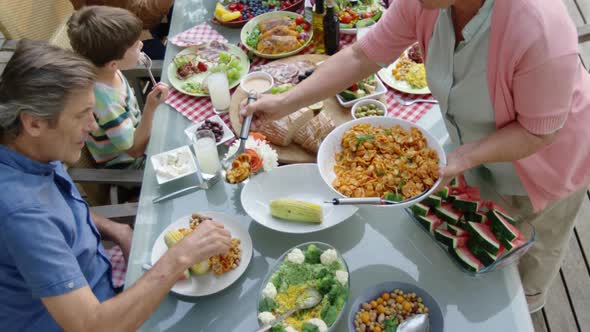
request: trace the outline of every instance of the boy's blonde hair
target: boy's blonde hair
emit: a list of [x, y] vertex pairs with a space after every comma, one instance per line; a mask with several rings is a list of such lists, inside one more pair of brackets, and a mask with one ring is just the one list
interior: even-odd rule
[[122, 59], [126, 51], [134, 45], [139, 40], [142, 29], [142, 23], [139, 18], [127, 10], [115, 7], [101, 6], [88, 6], [82, 8], [74, 13], [67, 22], [68, 34], [72, 48], [77, 52], [91, 61], [100, 68], [110, 61]]

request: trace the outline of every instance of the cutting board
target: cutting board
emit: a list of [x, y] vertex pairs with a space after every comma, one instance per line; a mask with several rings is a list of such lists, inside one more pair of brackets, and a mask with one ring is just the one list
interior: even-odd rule
[[[285, 147], [281, 146], [271, 145], [277, 151], [279, 162], [283, 164], [300, 163], [316, 163], [316, 155], [308, 152], [295, 143]], [[325, 112], [333, 121], [336, 127], [352, 119], [349, 108], [345, 108], [340, 105], [334, 96], [324, 100], [322, 112]], [[245, 92], [238, 88], [232, 96], [230, 108], [230, 121], [233, 131], [239, 136], [241, 125], [239, 113], [239, 108], [240, 104], [247, 96]], [[328, 56], [313, 54], [305, 54], [282, 59], [275, 61], [281, 63], [291, 63], [304, 60], [308, 60], [312, 62], [317, 63], [325, 60]]]

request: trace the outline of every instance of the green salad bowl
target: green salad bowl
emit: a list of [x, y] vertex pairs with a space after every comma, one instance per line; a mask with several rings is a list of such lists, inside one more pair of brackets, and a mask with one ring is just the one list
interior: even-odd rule
[[[312, 28], [307, 31], [308, 37], [306, 41], [297, 49], [287, 52], [276, 54], [267, 54], [257, 51], [255, 47], [252, 47], [247, 44], [248, 37], [253, 33], [258, 24], [267, 20], [268, 20], [286, 17], [294, 19], [301, 16], [296, 13], [285, 11], [276, 11], [267, 13], [257, 16], [249, 21], [241, 30], [240, 37], [242, 45], [257, 56], [268, 59], [276, 59], [288, 57], [297, 54], [306, 48], [311, 41], [313, 36]], [[311, 26], [311, 23], [307, 22]]]
[[[264, 291], [268, 283], [274, 283], [273, 279], [277, 278], [277, 275], [280, 268], [287, 260], [288, 255], [295, 249], [301, 250], [306, 256], [306, 261], [302, 264], [307, 264], [307, 257], [306, 253], [310, 246], [315, 246], [322, 253], [329, 249], [335, 250], [337, 254], [336, 262], [340, 263], [339, 271], [343, 271], [350, 275], [348, 266], [338, 250], [328, 244], [320, 242], [307, 242], [295, 246], [282, 254], [265, 277], [262, 282], [257, 300], [257, 306], [256, 310], [257, 316], [263, 311], [259, 310], [266, 305], [264, 295]], [[326, 324], [328, 328], [328, 332], [336, 331], [338, 323], [345, 314], [344, 312], [347, 306], [350, 294], [350, 278], [348, 278], [345, 286], [336, 279], [332, 284], [337, 283], [338, 287], [328, 287], [331, 289], [336, 289], [340, 288], [338, 292], [334, 292], [334, 294], [339, 294], [335, 297], [329, 297], [329, 294], [323, 295], [323, 300], [318, 306], [332, 307], [336, 308], [331, 310], [338, 310], [337, 314], [334, 312], [331, 313], [331, 318], [327, 318], [330, 315], [326, 314], [326, 320], [332, 324]], [[330, 284], [325, 282], [320, 284], [316, 278], [311, 277], [307, 279], [307, 284], [315, 288], [323, 294], [325, 290]], [[324, 275], [324, 281], [329, 281], [334, 274]], [[316, 267], [313, 271], [320, 271], [323, 266], [318, 266], [318, 264], [310, 264]], [[277, 294], [284, 292], [281, 288], [277, 288]], [[264, 325], [258, 318], [259, 326], [261, 327]], [[321, 316], [323, 309], [317, 318], [324, 320]], [[334, 303], [330, 302], [330, 298], [334, 299]], [[332, 270], [327, 267], [333, 265], [325, 265], [327, 269]], [[287, 276], [282, 279], [289, 279]], [[327, 313], [329, 308], [325, 308]], [[277, 299], [276, 296], [273, 301]]]

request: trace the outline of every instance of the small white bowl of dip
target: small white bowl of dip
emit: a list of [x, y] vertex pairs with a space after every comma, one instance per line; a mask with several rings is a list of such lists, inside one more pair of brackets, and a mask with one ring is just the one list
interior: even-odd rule
[[246, 93], [261, 94], [268, 92], [272, 87], [274, 83], [273, 77], [269, 74], [261, 71], [256, 71], [258, 72], [253, 72], [247, 75], [241, 80], [240, 84], [240, 88]]

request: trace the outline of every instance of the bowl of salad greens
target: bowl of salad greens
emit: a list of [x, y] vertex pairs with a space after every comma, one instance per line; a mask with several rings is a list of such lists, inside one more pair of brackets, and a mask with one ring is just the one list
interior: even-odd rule
[[297, 312], [281, 323], [274, 326], [270, 331], [275, 332], [328, 332], [335, 331], [337, 323], [341, 318], [347, 303], [350, 291], [348, 266], [336, 249], [330, 245], [320, 242], [309, 242], [295, 246], [283, 254], [267, 275], [262, 283], [257, 306], [258, 320], [261, 327], [271, 324], [281, 315], [295, 307], [297, 297], [310, 287], [316, 289], [322, 296], [320, 303], [315, 307]]

